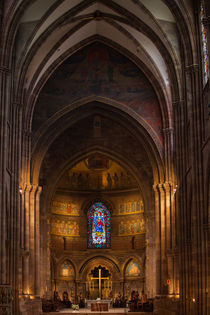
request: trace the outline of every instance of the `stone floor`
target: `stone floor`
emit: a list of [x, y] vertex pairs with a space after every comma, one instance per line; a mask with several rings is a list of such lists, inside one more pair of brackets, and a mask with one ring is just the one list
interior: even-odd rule
[[107, 314], [112, 315], [121, 315], [127, 313], [129, 314], [127, 315], [145, 315], [154, 314], [151, 312], [128, 312], [130, 311], [126, 308], [110, 308], [108, 312], [107, 311], [101, 312], [96, 311], [92, 311], [89, 309], [85, 309], [83, 308], [78, 311], [74, 311], [71, 309], [63, 309], [57, 312], [44, 313], [40, 313], [40, 314], [51, 315], [57, 315], [58, 313], [62, 313], [62, 315], [66, 315], [72, 313], [80, 315], [92, 314], [96, 315], [97, 314], [103, 315]]

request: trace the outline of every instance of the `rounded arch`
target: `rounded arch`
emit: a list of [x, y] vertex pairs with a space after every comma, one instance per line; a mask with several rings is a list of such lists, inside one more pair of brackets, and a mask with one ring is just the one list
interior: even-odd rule
[[133, 255], [133, 256], [129, 258], [124, 262], [123, 267], [123, 275], [125, 279], [127, 277], [126, 274], [127, 269], [132, 262], [135, 263], [137, 263], [137, 267], [139, 267], [140, 271], [140, 272], [139, 276], [143, 276], [144, 274], [144, 265], [141, 258], [137, 256]]
[[136, 254], [137, 255], [133, 254], [131, 255], [124, 261], [122, 265], [123, 275], [125, 276], [126, 269], [131, 262], [133, 261], [137, 261], [139, 265], [143, 267], [144, 265], [144, 263], [143, 258]]
[[84, 271], [84, 270], [88, 268], [88, 265], [95, 261], [97, 259], [101, 261], [107, 262], [108, 263], [112, 265], [117, 273], [121, 274], [121, 272], [119, 266], [119, 261], [116, 260], [116, 257], [115, 259], [106, 254], [107, 255], [92, 255], [92, 257], [90, 257], [83, 263], [82, 264], [79, 268], [79, 274], [81, 275]]
[[[72, 261], [68, 256], [67, 256], [60, 258], [58, 262], [56, 264], [56, 276], [59, 277], [69, 277], [73, 279], [77, 278], [76, 277], [76, 269], [75, 265]], [[61, 267], [66, 263], [65, 271], [66, 270], [68, 271], [68, 266], [71, 266], [73, 270], [73, 273], [72, 273], [71, 269], [69, 272], [73, 274], [72, 275], [68, 275], [66, 271], [66, 274], [61, 274], [61, 269], [60, 271]]]
[[103, 197], [102, 199], [99, 195], [98, 197], [91, 198], [91, 197], [86, 200], [81, 207], [81, 209], [86, 215], [88, 212], [88, 211], [93, 204], [97, 202], [102, 202], [109, 210], [112, 215], [112, 213], [114, 207], [113, 202], [112, 202], [109, 200]]
[[105, 154], [109, 157], [115, 160], [122, 165], [122, 166], [127, 168], [131, 174], [136, 180], [140, 191], [142, 195], [144, 204], [146, 209], [150, 207], [151, 205], [150, 204], [151, 200], [149, 192], [145, 189], [145, 185], [143, 185], [143, 179], [139, 173], [137, 168], [133, 166], [133, 164], [127, 159], [122, 155], [117, 154], [111, 150], [106, 150], [102, 147], [98, 146], [94, 146], [87, 151], [80, 151], [80, 153], [72, 156], [70, 160], [65, 161], [63, 165], [56, 169], [56, 171], [51, 178], [50, 182], [54, 184], [48, 186], [45, 192], [45, 194], [46, 198], [42, 201], [44, 201], [43, 208], [48, 210], [46, 212], [50, 211], [49, 206], [50, 206], [50, 202], [52, 199], [56, 189], [56, 186], [59, 180], [63, 175], [67, 169], [72, 167], [81, 161], [94, 153], [100, 153]]
[[[82, 108], [85, 109], [84, 106], [94, 106], [93, 110], [97, 113], [96, 114], [103, 110], [109, 111], [115, 113], [114, 109], [118, 110], [118, 114], [123, 118], [122, 112], [128, 118], [133, 118], [133, 121], [136, 121], [141, 128], [142, 133], [146, 135], [148, 134], [148, 139], [151, 138], [157, 148], [159, 152], [160, 156], [162, 156], [163, 150], [163, 144], [160, 138], [150, 125], [138, 114], [131, 108], [124, 104], [118, 101], [112, 99], [99, 96], [90, 96], [79, 100], [66, 106], [47, 120], [41, 127], [34, 136], [32, 140], [32, 152], [34, 152], [38, 146], [38, 148], [44, 147], [47, 148], [59, 134], [57, 133], [50, 134], [50, 138], [47, 139], [45, 145], [43, 145], [43, 137], [48, 135], [50, 129], [56, 130], [59, 126], [59, 133], [62, 133], [70, 123], [74, 123], [78, 121], [76, 111]], [[82, 114], [80, 111], [79, 119], [87, 117], [90, 114], [86, 111], [84, 109]], [[104, 116], [107, 113], [102, 112]]]

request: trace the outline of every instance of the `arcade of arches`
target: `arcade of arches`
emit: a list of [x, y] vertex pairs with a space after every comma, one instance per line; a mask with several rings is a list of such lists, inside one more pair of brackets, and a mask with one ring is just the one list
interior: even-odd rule
[[[0, 219], [0, 314], [40, 315], [42, 299], [52, 299], [56, 290], [61, 298], [63, 292], [67, 292], [72, 302], [77, 302], [79, 297], [93, 301], [100, 295], [101, 299], [112, 300], [119, 294], [129, 301], [133, 289], [153, 300], [154, 314], [167, 315], [206, 315], [210, 313], [209, 282], [209, 160], [209, 103], [210, 5], [208, 1], [154, 0], [73, 0], [3, 0], [0, 6], [0, 72], [1, 146], [0, 165], [1, 170]], [[99, 269], [102, 274], [102, 282], [98, 281]]]

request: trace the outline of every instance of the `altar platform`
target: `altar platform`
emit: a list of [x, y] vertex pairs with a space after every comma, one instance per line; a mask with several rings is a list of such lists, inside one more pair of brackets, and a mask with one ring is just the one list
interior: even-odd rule
[[88, 315], [92, 314], [97, 315], [95, 314], [106, 315], [104, 314], [113, 315], [120, 315], [124, 314], [131, 315], [146, 315], [153, 314], [153, 312], [130, 312], [128, 308], [109, 308], [109, 310], [107, 311], [100, 311], [102, 312], [96, 311], [90, 311], [92, 310], [85, 308], [83, 308], [78, 311], [74, 311], [71, 309], [64, 309], [54, 312], [43, 312], [39, 314], [41, 315], [45, 314], [46, 315], [57, 315], [60, 313], [63, 315], [67, 315], [73, 313], [73, 314], [84, 315], [88, 314]]

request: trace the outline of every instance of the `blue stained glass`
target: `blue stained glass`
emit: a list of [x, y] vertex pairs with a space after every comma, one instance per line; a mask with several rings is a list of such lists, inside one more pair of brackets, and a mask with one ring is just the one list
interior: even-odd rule
[[207, 33], [207, 29], [204, 22], [205, 18], [205, 13], [203, 3], [201, 3], [200, 13], [201, 25], [201, 30], [202, 48], [202, 54], [203, 72], [203, 77], [204, 85], [207, 83], [208, 79], [208, 58]]
[[111, 239], [110, 228], [110, 213], [106, 206], [102, 203], [100, 202], [96, 202], [89, 208], [87, 216], [88, 222], [88, 248], [110, 248]]

